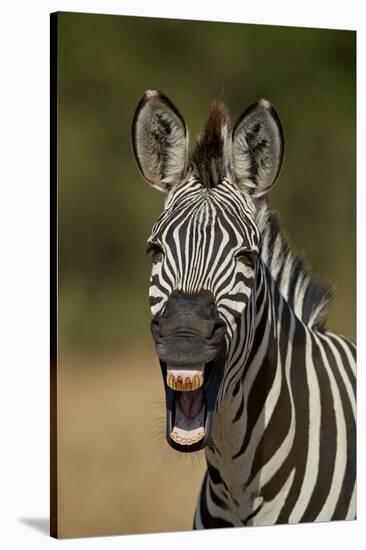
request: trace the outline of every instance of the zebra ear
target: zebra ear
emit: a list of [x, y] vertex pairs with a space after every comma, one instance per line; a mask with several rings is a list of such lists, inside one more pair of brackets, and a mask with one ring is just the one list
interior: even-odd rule
[[145, 179], [152, 185], [162, 191], [168, 191], [175, 185], [180, 182], [186, 173], [188, 161], [188, 134], [184, 120], [170, 100], [158, 91], [150, 90], [145, 92], [136, 109], [132, 125], [132, 140], [135, 157], [139, 168]]
[[234, 175], [239, 186], [247, 190], [255, 197], [259, 197], [267, 193], [274, 184], [278, 176], [282, 164], [284, 149], [284, 142], [281, 124], [278, 116], [272, 105], [266, 99], [261, 99], [246, 110], [239, 119], [233, 130], [232, 141], [232, 158]]

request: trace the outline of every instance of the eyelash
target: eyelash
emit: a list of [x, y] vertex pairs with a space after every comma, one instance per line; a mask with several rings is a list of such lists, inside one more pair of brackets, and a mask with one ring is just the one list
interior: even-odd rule
[[256, 252], [248, 250], [239, 250], [235, 255], [235, 259], [249, 267], [254, 268], [258, 255]]

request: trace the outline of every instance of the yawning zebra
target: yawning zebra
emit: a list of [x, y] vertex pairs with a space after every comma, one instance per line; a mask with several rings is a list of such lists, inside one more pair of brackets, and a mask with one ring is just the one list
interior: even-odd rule
[[327, 331], [320, 322], [331, 296], [330, 289], [313, 281], [301, 259], [292, 253], [264, 196], [277, 180], [283, 157], [283, 134], [278, 116], [269, 101], [262, 99], [247, 109], [232, 129], [225, 107], [219, 101], [212, 104], [207, 123], [194, 148], [190, 150], [185, 122], [169, 99], [157, 91], [147, 91], [136, 109], [132, 128], [133, 146], [140, 172], [149, 183], [165, 193], [164, 210], [155, 224], [148, 242], [148, 250], [152, 252], [152, 270], [149, 295], [152, 314], [152, 331], [163, 375], [167, 412], [167, 441], [176, 451], [189, 452], [205, 449], [207, 465], [194, 520], [194, 528], [201, 528], [352, 519], [356, 516], [355, 345], [345, 338]]

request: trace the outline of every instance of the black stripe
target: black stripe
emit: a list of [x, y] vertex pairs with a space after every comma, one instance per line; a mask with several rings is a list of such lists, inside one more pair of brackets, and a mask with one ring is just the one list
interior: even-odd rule
[[207, 477], [206, 477], [202, 487], [201, 496], [199, 505], [200, 505], [201, 520], [203, 525], [205, 529], [218, 528], [223, 528], [232, 527], [234, 526], [227, 521], [217, 517], [211, 516], [207, 506], [206, 497], [205, 498], [206, 493]]
[[[332, 333], [327, 333], [326, 336], [329, 337], [340, 355], [342, 360], [342, 365], [344, 366], [347, 373], [347, 376], [350, 381], [354, 393], [356, 396], [356, 377], [349, 363], [349, 361], [345, 351], [343, 347], [335, 337]], [[348, 348], [350, 353], [356, 362], [356, 355], [355, 350], [352, 345], [350, 345], [348, 341], [343, 339], [343, 344]]]
[[291, 361], [291, 368], [290, 379], [295, 411], [295, 435], [293, 445], [290, 453], [287, 459], [289, 472], [296, 465], [294, 478], [289, 492], [284, 505], [278, 517], [277, 523], [288, 523], [290, 514], [296, 503], [300, 493], [307, 463], [308, 443], [309, 417], [309, 394], [307, 382], [306, 369], [304, 351], [304, 343], [306, 340], [306, 335], [303, 327], [300, 323], [296, 323], [295, 331], [293, 341], [293, 351]]
[[[289, 391], [285, 377], [285, 364], [286, 350], [288, 343], [288, 336], [289, 322], [288, 315], [284, 315], [283, 319], [280, 340], [280, 353], [284, 363], [280, 367], [282, 371], [281, 391], [276, 405], [271, 418], [267, 426], [257, 447], [250, 476], [249, 483], [253, 480], [258, 472], [271, 458], [282, 444], [289, 430], [291, 419], [291, 405]], [[252, 391], [258, 393], [260, 390], [261, 379], [258, 377], [253, 387]], [[280, 487], [276, 487], [276, 494]], [[266, 498], [269, 498], [267, 493]]]
[[252, 431], [261, 412], [265, 401], [274, 379], [276, 371], [276, 353], [273, 345], [273, 339], [270, 338], [267, 355], [265, 356], [254, 383], [251, 391], [248, 397], [247, 411], [248, 419], [246, 432], [239, 450], [232, 458], [236, 459], [243, 454], [249, 442]]
[[149, 299], [149, 301], [150, 307], [154, 307], [154, 306], [159, 304], [163, 299], [163, 297], [154, 297], [150, 296]]
[[232, 395], [234, 397], [238, 394], [239, 390], [241, 387], [241, 380], [239, 379], [236, 383], [233, 390]]
[[[288, 310], [284, 310], [282, 317], [280, 340], [280, 354], [283, 362], [282, 367], [282, 386], [280, 396], [272, 417], [260, 445], [261, 451], [264, 457], [262, 461], [262, 466], [267, 462], [280, 446], [287, 435], [291, 420], [291, 406], [288, 387], [285, 377], [285, 363], [290, 325], [290, 315]], [[261, 494], [265, 501], [271, 501], [278, 493], [288, 478], [293, 467], [290, 460], [286, 459], [276, 473], [262, 489]], [[260, 464], [260, 454], [258, 450], [257, 453], [255, 466], [258, 471]]]
[[208, 473], [209, 476], [211, 481], [216, 485], [222, 484], [227, 491], [229, 492], [229, 490], [225, 482], [221, 477], [219, 470], [212, 465], [213, 464], [208, 463], [207, 465]]
[[244, 397], [242, 394], [241, 399], [241, 401], [237, 411], [232, 421], [232, 424], [234, 424], [240, 419], [243, 412], [244, 406]]
[[312, 358], [321, 391], [321, 415], [319, 459], [319, 469], [316, 483], [311, 497], [307, 507], [301, 519], [301, 522], [310, 522], [314, 521], [322, 508], [327, 498], [331, 486], [335, 462], [336, 450], [336, 425], [333, 398], [331, 391], [329, 377], [324, 366], [317, 341], [313, 337], [313, 349]]
[[228, 508], [227, 504], [217, 495], [212, 484], [208, 482], [208, 487], [210, 496], [215, 505], [219, 507], [224, 510], [227, 510]]

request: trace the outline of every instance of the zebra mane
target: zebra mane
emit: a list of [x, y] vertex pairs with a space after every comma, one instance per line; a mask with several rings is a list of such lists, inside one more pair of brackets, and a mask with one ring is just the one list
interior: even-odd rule
[[[256, 224], [263, 238], [262, 257], [283, 296], [287, 301], [299, 319], [312, 328], [321, 328], [326, 310], [334, 292], [331, 286], [315, 280], [311, 275], [310, 269], [301, 255], [295, 254], [291, 249], [289, 241], [281, 229], [278, 218], [270, 209], [268, 205], [268, 201], [265, 197], [256, 199]], [[195, 147], [191, 153], [190, 163], [202, 183], [209, 189], [215, 187], [231, 173], [231, 124], [228, 112], [224, 104], [216, 100], [210, 106], [208, 119], [204, 128], [198, 139]]]
[[268, 206], [267, 199], [260, 199], [257, 206], [257, 224], [262, 236], [262, 257], [283, 296], [287, 301], [299, 319], [312, 328], [322, 329], [327, 307], [333, 296], [333, 290], [332, 286], [319, 281], [313, 278], [309, 267], [302, 256], [293, 252], [288, 239], [281, 229], [278, 217]]
[[225, 106], [222, 102], [215, 100], [210, 106], [208, 119], [204, 128], [198, 139], [195, 147], [191, 154], [191, 164], [199, 177], [202, 183], [208, 188], [216, 187], [224, 178], [229, 173], [230, 169], [231, 126], [230, 118], [227, 110]]

